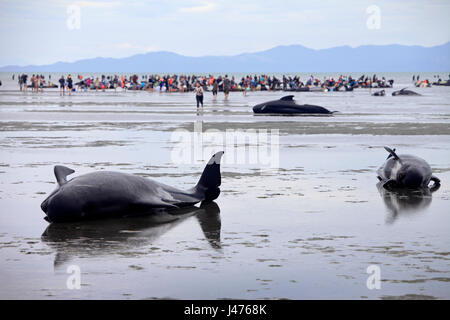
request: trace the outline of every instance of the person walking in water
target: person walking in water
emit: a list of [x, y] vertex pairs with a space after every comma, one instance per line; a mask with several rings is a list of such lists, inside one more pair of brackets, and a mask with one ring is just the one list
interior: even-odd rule
[[223, 81], [223, 89], [225, 97], [225, 100], [228, 100], [228, 97], [231, 85], [229, 78], [228, 80], [228, 75], [225, 75], [225, 77]]
[[201, 103], [201, 107], [203, 108], [203, 88], [201, 87], [199, 82], [196, 83], [196, 88], [194, 90], [195, 96], [196, 94], [197, 110], [198, 110]]

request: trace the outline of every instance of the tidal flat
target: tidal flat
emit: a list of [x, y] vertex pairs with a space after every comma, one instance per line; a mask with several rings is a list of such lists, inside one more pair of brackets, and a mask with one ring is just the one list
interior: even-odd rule
[[[196, 112], [194, 95], [187, 93], [110, 92], [81, 92], [61, 98], [57, 90], [46, 90], [43, 94], [22, 93], [16, 90], [0, 90], [0, 278], [2, 299], [356, 299], [450, 299], [450, 91], [448, 87], [413, 88], [423, 96], [391, 97], [390, 92], [405, 86], [400, 82], [383, 97], [372, 97], [367, 89], [356, 89], [352, 92], [295, 92], [297, 102], [320, 105], [339, 113], [327, 117], [281, 116], [254, 116], [252, 105], [284, 96], [282, 92], [231, 93], [229, 101], [224, 101], [221, 93], [216, 101], [206, 92], [204, 111]], [[221, 165], [222, 177], [221, 195], [215, 202], [179, 213], [179, 219], [157, 224], [151, 217], [125, 218], [63, 224], [48, 224], [39, 205], [57, 187], [52, 166], [63, 165], [75, 170], [74, 176], [98, 170], [111, 170], [139, 175], [182, 188], [189, 188], [196, 184], [210, 155], [227, 147], [223, 140], [209, 139], [207, 133], [212, 130], [220, 139], [227, 131], [276, 132], [277, 142], [270, 151], [276, 153], [271, 166], [247, 160], [240, 161], [225, 157]], [[414, 154], [427, 160], [443, 185], [434, 194], [397, 194], [384, 192], [377, 187], [376, 169], [387, 159], [384, 145], [397, 148], [398, 153]], [[190, 137], [200, 136], [205, 152], [196, 158], [194, 145], [188, 161], [176, 161], [179, 131]], [[368, 266], [379, 266], [381, 285], [379, 289], [368, 289]], [[67, 282], [71, 265], [81, 270], [81, 289], [68, 289]], [[261, 152], [260, 141], [244, 141], [232, 147], [245, 152]]]

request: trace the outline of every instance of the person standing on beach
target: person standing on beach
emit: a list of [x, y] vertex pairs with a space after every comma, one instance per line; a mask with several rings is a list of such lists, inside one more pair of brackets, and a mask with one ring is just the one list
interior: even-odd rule
[[34, 87], [35, 87], [34, 83], [35, 79], [34, 73], [30, 78], [30, 84], [32, 91], [33, 93], [34, 91]]
[[22, 77], [22, 83], [24, 91], [25, 92], [27, 92], [27, 80], [28, 76], [25, 74], [23, 74]]
[[60, 80], [59, 78], [60, 88], [60, 96], [64, 96], [65, 94], [65, 80], [63, 75], [62, 74]]
[[115, 93], [117, 90], [118, 84], [119, 82], [118, 77], [119, 76], [115, 75], [113, 81], [113, 85]]
[[98, 89], [100, 85], [100, 82], [98, 77], [97, 76], [94, 82], [94, 84], [96, 91], [97, 93], [98, 91]]
[[247, 91], [251, 89], [250, 88], [251, 81], [248, 75], [243, 81], [243, 95], [245, 96], [247, 95]]
[[197, 82], [194, 90], [195, 96], [196, 94], [197, 109], [198, 111], [200, 104], [203, 109], [203, 91], [202, 87], [201, 87], [199, 82]]
[[42, 75], [40, 75], [39, 80], [39, 86], [42, 93], [43, 93], [44, 82], [45, 80], [44, 81], [44, 76]]
[[34, 73], [30, 78], [30, 83], [32, 91], [33, 93], [34, 91]]
[[35, 90], [37, 94], [39, 91], [39, 87], [40, 75], [36, 75], [35, 80]]
[[125, 79], [123, 75], [121, 77], [121, 83], [120, 83], [123, 91], [124, 89], [125, 91]]
[[23, 75], [19, 75], [18, 77], [18, 81], [20, 89], [21, 92], [23, 89]]
[[229, 78], [228, 80], [228, 75], [225, 75], [225, 77], [223, 81], [223, 89], [225, 97], [225, 100], [228, 100], [229, 93], [231, 85]]
[[212, 85], [213, 89], [212, 87], [213, 100], [216, 100], [218, 92], [218, 86], [217, 79], [214, 79]]
[[70, 74], [69, 74], [67, 78], [67, 85], [69, 93], [70, 96], [72, 91], [73, 85], [73, 80]]

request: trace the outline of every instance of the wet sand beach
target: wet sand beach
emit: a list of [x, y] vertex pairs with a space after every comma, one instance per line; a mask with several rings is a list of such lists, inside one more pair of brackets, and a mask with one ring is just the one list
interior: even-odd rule
[[[446, 87], [412, 88], [409, 74], [401, 76], [385, 97], [372, 97], [367, 89], [356, 89], [352, 92], [294, 92], [297, 102], [319, 105], [339, 113], [321, 117], [253, 115], [252, 106], [291, 93], [275, 92], [230, 93], [230, 101], [224, 101], [222, 92], [214, 102], [210, 93], [206, 93], [204, 112], [196, 112], [194, 95], [189, 93], [107, 92], [78, 92], [70, 96], [60, 97], [58, 90], [45, 90], [43, 94], [22, 93], [7, 83], [0, 93], [0, 278], [2, 299], [383, 299], [450, 299], [450, 102], [450, 89]], [[150, 217], [128, 218], [65, 224], [48, 224], [39, 205], [57, 187], [52, 166], [63, 165], [75, 170], [74, 176], [98, 170], [114, 170], [138, 175], [183, 188], [190, 188], [196, 184], [211, 153], [189, 162], [174, 163], [173, 152], [175, 147], [174, 132], [183, 132], [195, 137], [194, 127], [204, 132], [214, 129], [220, 138], [229, 130], [278, 132], [277, 166], [269, 168], [250, 162], [240, 163], [225, 157], [221, 166], [222, 178], [221, 195], [214, 203], [180, 212], [180, 218], [159, 225]], [[434, 194], [400, 194], [381, 192], [377, 186], [376, 170], [386, 159], [385, 145], [397, 148], [398, 153], [414, 154], [427, 160], [443, 184]], [[81, 272], [81, 289], [70, 290], [66, 285], [69, 266], [78, 266]], [[381, 288], [370, 290], [366, 284], [368, 278], [367, 267], [377, 265], [381, 273]], [[391, 92], [407, 86], [423, 96], [393, 97]], [[225, 147], [220, 141], [208, 139], [205, 132], [204, 146], [218, 152]], [[251, 142], [244, 142], [235, 148], [248, 149]]]

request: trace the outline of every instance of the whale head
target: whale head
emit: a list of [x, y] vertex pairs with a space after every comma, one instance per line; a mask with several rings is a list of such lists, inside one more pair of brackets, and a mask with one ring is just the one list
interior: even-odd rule
[[254, 106], [253, 108], [253, 112], [258, 113], [258, 112], [262, 112], [264, 110], [268, 103], [266, 102], [267, 103], [262, 103]]
[[67, 190], [72, 188], [65, 186], [61, 186], [54, 190], [41, 204], [41, 209], [46, 215], [45, 219], [50, 222], [61, 221], [69, 221], [75, 217], [79, 216], [81, 209], [81, 205], [83, 198], [73, 190]]
[[423, 172], [420, 171], [417, 167], [411, 166], [403, 166], [399, 171], [397, 175], [397, 183], [403, 187], [415, 189], [424, 186], [424, 178]]

